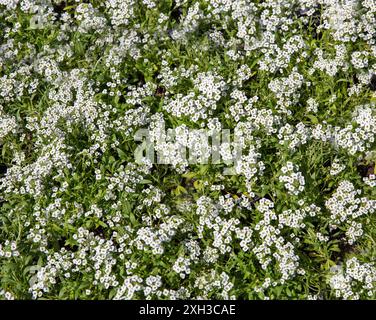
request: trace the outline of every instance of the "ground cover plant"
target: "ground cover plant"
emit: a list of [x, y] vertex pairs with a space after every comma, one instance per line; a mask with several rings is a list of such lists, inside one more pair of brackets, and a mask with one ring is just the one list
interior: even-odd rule
[[[95, 1], [0, 0], [0, 299], [376, 299], [376, 180], [375, 175], [376, 93], [376, 0], [370, 0], [121, 0]], [[211, 138], [202, 140], [203, 132]]]

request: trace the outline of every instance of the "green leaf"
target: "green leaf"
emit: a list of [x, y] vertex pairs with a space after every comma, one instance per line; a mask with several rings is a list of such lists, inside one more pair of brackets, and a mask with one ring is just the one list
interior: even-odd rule
[[311, 121], [313, 124], [318, 124], [319, 122], [317, 117], [313, 115], [309, 114], [307, 115], [306, 115]]
[[140, 181], [140, 184], [152, 184], [152, 181], [147, 179], [144, 179]]
[[184, 187], [179, 185], [179, 186], [176, 187], [174, 191], [175, 195], [179, 196], [179, 195], [183, 193], [187, 193], [187, 191]]
[[126, 159], [126, 155], [121, 149], [117, 148], [117, 151], [119, 156], [122, 160]]

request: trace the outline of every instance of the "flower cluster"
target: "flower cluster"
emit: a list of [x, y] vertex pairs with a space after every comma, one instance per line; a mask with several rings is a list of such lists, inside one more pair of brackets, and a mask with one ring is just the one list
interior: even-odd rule
[[110, 0], [106, 1], [0, 0], [0, 221], [0, 299], [338, 299], [375, 299], [375, 268], [373, 240], [375, 236], [376, 42], [376, 0], [199, 0]]
[[337, 298], [341, 297], [344, 299], [353, 299], [355, 300], [366, 297], [374, 297], [374, 291], [376, 284], [376, 269], [372, 263], [363, 263], [355, 257], [346, 261], [344, 266], [337, 269], [330, 278], [330, 285], [333, 289]]
[[286, 165], [281, 168], [281, 173], [282, 173], [279, 177], [279, 181], [283, 183], [288, 192], [293, 195], [297, 195], [303, 191], [304, 191], [305, 181], [304, 177], [300, 171], [299, 172], [299, 167], [291, 162], [287, 162]]
[[376, 200], [371, 200], [365, 197], [357, 197], [361, 192], [360, 188], [357, 190], [351, 182], [345, 180], [341, 181], [337, 189], [325, 203], [326, 207], [331, 214], [330, 219], [331, 228], [336, 228], [345, 223], [350, 225], [346, 231], [346, 235], [350, 244], [353, 244], [357, 238], [358, 238], [363, 234], [362, 225], [361, 223], [356, 223], [354, 220], [363, 215], [366, 215], [375, 211]]

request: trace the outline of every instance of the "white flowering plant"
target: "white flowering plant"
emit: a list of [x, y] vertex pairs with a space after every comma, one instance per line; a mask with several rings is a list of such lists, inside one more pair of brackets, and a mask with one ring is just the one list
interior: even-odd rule
[[376, 299], [376, 4], [376, 0], [91, 0], [0, 0], [0, 299]]

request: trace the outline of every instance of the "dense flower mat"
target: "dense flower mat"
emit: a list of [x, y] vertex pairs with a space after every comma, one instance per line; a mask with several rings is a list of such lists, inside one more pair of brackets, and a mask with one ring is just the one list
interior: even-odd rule
[[[199, 0], [124, 0], [90, 1], [0, 0], [0, 298], [5, 299], [305, 299], [376, 299], [376, 184], [375, 173], [376, 151], [376, 0]], [[229, 133], [215, 149], [210, 143], [215, 132]], [[201, 132], [211, 135], [202, 148]], [[147, 137], [136, 136], [141, 128]], [[216, 151], [220, 161], [212, 161]]]

